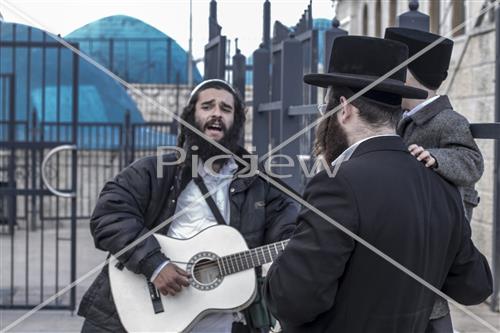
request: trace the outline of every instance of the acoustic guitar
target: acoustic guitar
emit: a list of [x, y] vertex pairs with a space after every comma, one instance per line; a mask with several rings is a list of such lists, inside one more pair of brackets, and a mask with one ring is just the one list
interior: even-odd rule
[[247, 245], [241, 234], [234, 228], [224, 225], [215, 225], [204, 230], [191, 238], [182, 240], [161, 235], [154, 234], [164, 252], [176, 265], [185, 270], [191, 275], [190, 285], [174, 296], [164, 296], [141, 274], [136, 274], [124, 268], [121, 264], [110, 265], [109, 272], [112, 294], [121, 323], [130, 332], [182, 332], [188, 330], [205, 315], [212, 312], [235, 312], [246, 308], [254, 299], [256, 292], [256, 277], [254, 268], [273, 261], [284, 249], [288, 240], [270, 244], [249, 250]]

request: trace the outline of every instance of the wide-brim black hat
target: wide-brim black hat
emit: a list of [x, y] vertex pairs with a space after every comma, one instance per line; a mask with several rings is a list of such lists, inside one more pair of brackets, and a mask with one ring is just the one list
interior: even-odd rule
[[387, 28], [385, 31], [385, 39], [387, 39], [401, 42], [408, 46], [409, 53], [409, 57], [411, 57], [423, 49], [441, 38], [442, 40], [426, 52], [410, 63], [408, 67], [415, 78], [426, 86], [433, 89], [437, 89], [446, 78], [453, 49], [453, 41], [432, 33], [408, 28]]
[[[336, 38], [333, 44], [327, 73], [306, 74], [303, 81], [312, 85], [323, 87], [334, 86], [344, 86], [358, 91], [374, 82], [388, 72], [408, 59], [408, 47], [402, 43], [385, 39], [360, 36], [342, 36]], [[393, 96], [400, 103], [401, 98], [424, 99], [428, 96], [426, 91], [405, 85], [406, 77], [406, 65], [388, 78], [382, 81], [372, 88], [369, 92], [374, 92], [370, 98], [377, 99], [381, 102], [395, 104]]]

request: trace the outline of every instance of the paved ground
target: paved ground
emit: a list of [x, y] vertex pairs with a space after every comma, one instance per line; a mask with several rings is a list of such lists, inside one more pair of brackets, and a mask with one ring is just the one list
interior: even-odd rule
[[[460, 310], [457, 309], [451, 306], [452, 320], [454, 327], [455, 331], [462, 333], [481, 333], [492, 332], [489, 330], [484, 326], [473, 319]], [[500, 332], [500, 313], [496, 312], [492, 312], [489, 307], [485, 304], [480, 304], [482, 305], [468, 307], [472, 312], [492, 325], [497, 329], [497, 332]]]
[[[79, 332], [82, 324], [82, 318], [75, 315], [71, 315], [68, 311], [39, 311], [16, 327], [10, 332]], [[462, 333], [483, 333], [491, 332], [483, 326], [461, 312], [452, 310], [452, 316], [456, 331]], [[473, 312], [493, 325], [494, 325], [500, 333], [500, 314], [491, 312], [486, 305], [478, 305], [480, 306], [469, 307]], [[0, 327], [3, 328], [7, 325], [23, 315], [27, 311], [3, 311], [1, 317], [1, 323]]]
[[[16, 290], [14, 298], [17, 304], [25, 299], [27, 294], [30, 302], [37, 304], [41, 294], [37, 292], [40, 276], [34, 273], [40, 271], [41, 263], [41, 231], [32, 232], [28, 235], [30, 272], [34, 277], [29, 279], [30, 287], [27, 293], [26, 291], [24, 278], [20, 278], [25, 274], [26, 232], [22, 228], [17, 230], [12, 243], [14, 247], [14, 253], [19, 254], [15, 260], [15, 274], [14, 283]], [[84, 319], [69, 311], [51, 310], [40, 310], [8, 332], [79, 332]], [[77, 278], [86, 274], [107, 258], [105, 253], [95, 249], [87, 223], [81, 220], [77, 229]], [[44, 232], [45, 243], [54, 243], [56, 238], [60, 239], [59, 260], [59, 290], [68, 284], [69, 270], [68, 266], [69, 260], [69, 242], [65, 241], [69, 236], [69, 228], [62, 226], [58, 233], [54, 227], [48, 227]], [[44, 255], [44, 284], [49, 286], [44, 293], [44, 299], [53, 295], [56, 289], [54, 285], [55, 268], [53, 256], [55, 252], [50, 250], [50, 246], [45, 246]], [[28, 310], [1, 310], [0, 315], [0, 331], [28, 312]], [[5, 293], [10, 285], [10, 277], [6, 272], [11, 260], [2, 260], [2, 270], [0, 274], [1, 282], [0, 286], [4, 292], [4, 300], [0, 294], [0, 300], [5, 301]], [[85, 291], [93, 281], [97, 273], [91, 275], [77, 286], [77, 305]], [[2, 255], [10, 254], [11, 240], [10, 236], [0, 234], [0, 248]], [[61, 302], [67, 302], [69, 298], [67, 293], [61, 297]]]
[[[9, 331], [14, 332], [79, 332], [83, 319], [67, 311], [55, 311], [43, 310], [37, 312]], [[81, 221], [77, 230], [77, 253], [78, 263], [77, 276], [81, 277], [105, 259], [105, 253], [95, 249], [89, 233], [88, 227]], [[489, 332], [485, 327], [459, 310], [452, 308], [452, 316], [456, 331], [462, 333], [476, 333]], [[29, 259], [31, 272], [35, 272], [40, 266], [41, 250], [41, 242], [40, 232], [35, 232], [30, 234], [28, 242], [30, 249]], [[24, 250], [26, 245], [26, 234], [19, 229], [12, 244], [9, 236], [0, 235], [0, 248], [3, 258], [13, 244], [18, 252]], [[484, 304], [468, 308], [473, 312], [496, 327], [500, 333], [500, 313], [491, 312], [487, 305]], [[6, 310], [0, 312], [0, 331], [25, 314], [28, 310]], [[10, 262], [2, 259], [1, 264], [2, 268], [0, 274], [0, 290], [10, 284], [10, 277], [5, 273]], [[94, 278], [94, 274], [80, 284], [77, 289], [77, 296], [79, 300]], [[18, 281], [24, 270], [20, 270], [14, 281], [20, 285], [16, 294], [17, 299], [27, 297], [22, 288], [24, 280]], [[60, 263], [68, 262], [69, 254], [63, 247], [60, 252]], [[49, 260], [45, 262], [44, 269], [49, 277], [55, 274]], [[16, 260], [16, 267], [25, 267], [26, 256], [19, 256]], [[35, 301], [40, 298], [40, 294], [30, 291], [28, 295], [31, 301]], [[46, 229], [46, 243], [54, 234], [56, 229]], [[67, 229], [61, 229], [58, 237], [64, 239]], [[43, 296], [48, 298], [52, 293], [47, 290]], [[36, 282], [38, 278], [31, 282]], [[67, 299], [63, 296], [62, 300]]]

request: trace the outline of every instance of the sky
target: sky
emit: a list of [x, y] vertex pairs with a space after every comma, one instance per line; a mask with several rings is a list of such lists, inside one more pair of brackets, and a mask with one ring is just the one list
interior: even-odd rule
[[[57, 34], [64, 36], [84, 25], [104, 17], [114, 15], [128, 15], [139, 19], [151, 25], [177, 41], [181, 47], [188, 51], [189, 31], [189, 0], [33, 0], [0, 0], [0, 12], [3, 16], [5, 21], [27, 24]], [[263, 18], [262, 17], [264, 0], [217, 0], [218, 22], [222, 27], [222, 34], [233, 40], [238, 37], [238, 45], [244, 55], [249, 56], [257, 49], [262, 39]], [[202, 59], [204, 52], [204, 46], [208, 41], [208, 28], [209, 6], [210, 0], [192, 0], [193, 12], [193, 59]], [[271, 30], [274, 21], [278, 20], [289, 27], [296, 24], [309, 3], [309, 0], [271, 0]], [[313, 0], [313, 18], [332, 18], [333, 14], [332, 0]], [[234, 44], [232, 44], [231, 56], [234, 53]]]

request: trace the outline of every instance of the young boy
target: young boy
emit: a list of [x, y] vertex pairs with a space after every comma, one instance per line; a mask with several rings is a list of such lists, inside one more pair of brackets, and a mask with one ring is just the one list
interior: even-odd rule
[[[462, 196], [467, 217], [470, 223], [473, 209], [479, 202], [478, 195], [474, 188], [475, 183], [479, 180], [484, 170], [484, 163], [481, 153], [472, 136], [469, 123], [466, 118], [454, 111], [447, 96], [437, 94], [438, 89], [446, 78], [453, 47], [453, 42], [446, 38], [409, 64], [406, 85], [428, 91], [428, 96], [426, 100], [403, 99], [402, 106], [406, 111], [398, 125], [397, 132], [408, 146], [409, 151], [428, 167], [433, 169], [441, 176], [458, 187]], [[384, 38], [401, 42], [407, 45], [409, 50], [409, 58], [442, 37], [431, 33], [418, 30], [403, 28], [387, 28]], [[427, 332], [453, 332], [451, 320], [447, 304], [444, 300], [438, 299], [435, 304]]]

